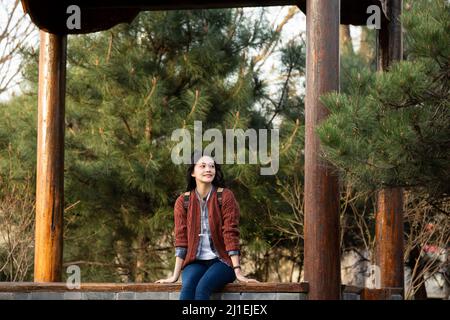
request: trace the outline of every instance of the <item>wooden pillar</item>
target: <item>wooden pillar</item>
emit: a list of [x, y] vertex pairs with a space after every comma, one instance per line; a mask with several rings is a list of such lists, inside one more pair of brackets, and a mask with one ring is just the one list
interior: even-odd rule
[[314, 130], [319, 123], [328, 116], [328, 110], [320, 103], [319, 99], [322, 94], [332, 91], [339, 91], [339, 35], [340, 13], [340, 0], [307, 0], [307, 45], [306, 68], [306, 104], [305, 169], [305, 223], [304, 228], [305, 280], [309, 282], [309, 299], [340, 299], [340, 269], [339, 206], [338, 178], [334, 173], [332, 167], [321, 159], [319, 139]]
[[67, 36], [52, 34], [40, 30], [39, 82], [38, 105], [37, 156], [36, 207], [34, 282], [56, 282], [61, 281], [62, 271], [63, 231], [63, 214], [64, 198], [63, 194], [64, 154], [64, 124], [65, 102], [65, 83]]
[[382, 288], [390, 287], [403, 288], [404, 279], [403, 246], [403, 192], [401, 188], [389, 188], [378, 191], [376, 223], [375, 229], [376, 237], [376, 264], [378, 265], [380, 274], [380, 284]]
[[[382, 288], [389, 287], [404, 288], [404, 263], [403, 256], [404, 252], [403, 237], [404, 222], [403, 215], [403, 192], [402, 188], [387, 188], [378, 191], [376, 223], [376, 247], [375, 258], [380, 274], [380, 284]], [[386, 8], [389, 21], [383, 21], [381, 30], [378, 30], [377, 61], [377, 68], [379, 72], [384, 72], [388, 71], [393, 62], [401, 60], [403, 53], [402, 27], [399, 18], [402, 11], [402, 0], [387, 0]]]
[[402, 26], [399, 19], [402, 11], [402, 4], [403, 0], [386, 0], [386, 14], [388, 15], [389, 21], [382, 19], [381, 29], [377, 31], [377, 67], [378, 71], [387, 71], [390, 65], [395, 61], [402, 60], [403, 54], [403, 45]]

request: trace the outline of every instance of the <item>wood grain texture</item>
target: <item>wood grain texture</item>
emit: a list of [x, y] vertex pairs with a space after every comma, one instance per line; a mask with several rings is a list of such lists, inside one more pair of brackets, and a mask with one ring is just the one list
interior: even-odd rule
[[55, 35], [40, 30], [39, 84], [38, 101], [37, 155], [36, 202], [34, 279], [34, 281], [61, 281], [63, 238], [64, 175], [64, 129], [65, 95], [66, 53], [66, 36]]
[[[169, 284], [143, 283], [81, 283], [80, 289], [68, 289], [66, 283], [60, 282], [48, 282], [44, 283], [30, 282], [0, 282], [0, 292], [31, 292], [35, 291], [52, 292], [61, 292], [65, 291], [76, 292], [160, 292], [179, 292], [181, 289], [181, 283]], [[232, 283], [226, 285], [221, 292], [259, 292], [292, 293], [308, 293], [308, 283], [252, 283], [248, 284]]]
[[318, 0], [307, 0], [307, 46], [306, 69], [306, 98], [305, 105], [306, 121], [305, 144], [305, 220], [304, 231], [305, 279], [310, 285], [309, 299], [340, 299], [339, 201], [338, 178], [332, 167], [321, 158], [321, 148], [319, 138], [315, 132], [317, 125], [327, 117], [329, 112], [320, 101], [320, 95], [333, 91], [339, 91], [339, 0], [322, 1]]
[[403, 254], [404, 250], [403, 231], [403, 190], [400, 188], [389, 188], [378, 191], [377, 210], [375, 230], [376, 250], [376, 263], [379, 267], [380, 277], [380, 284], [382, 288], [387, 287], [404, 287], [404, 267]]
[[390, 300], [392, 295], [398, 295], [402, 296], [403, 294], [403, 289], [401, 288], [388, 288], [376, 289], [364, 288], [361, 292], [361, 300]]

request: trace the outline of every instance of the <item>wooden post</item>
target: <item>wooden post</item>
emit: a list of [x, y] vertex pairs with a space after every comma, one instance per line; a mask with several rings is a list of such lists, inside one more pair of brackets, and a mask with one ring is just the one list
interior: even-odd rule
[[40, 30], [39, 82], [38, 105], [37, 156], [36, 207], [34, 282], [61, 282], [62, 270], [63, 230], [63, 214], [64, 198], [63, 194], [64, 154], [64, 129], [65, 95], [66, 53], [67, 36], [52, 34]]
[[402, 60], [403, 54], [403, 43], [402, 26], [399, 19], [402, 12], [402, 4], [403, 0], [386, 0], [386, 13], [390, 21], [386, 21], [386, 19], [382, 19], [381, 29], [377, 31], [377, 67], [378, 71], [387, 71], [393, 62]]
[[309, 299], [340, 299], [340, 275], [339, 200], [338, 179], [331, 166], [320, 158], [320, 144], [319, 139], [315, 132], [316, 125], [328, 116], [328, 110], [320, 103], [319, 99], [322, 94], [332, 91], [339, 91], [339, 35], [340, 13], [340, 0], [307, 0], [307, 43], [306, 72], [306, 125], [305, 148], [305, 223], [304, 228], [305, 280], [309, 282]]
[[378, 191], [376, 223], [375, 229], [376, 237], [376, 262], [379, 268], [380, 276], [380, 282], [381, 288], [392, 287], [399, 288], [403, 288], [404, 278], [403, 247], [403, 192], [401, 188], [389, 188]]
[[[403, 213], [403, 192], [402, 188], [386, 188], [378, 192], [376, 223], [376, 249], [375, 258], [380, 274], [380, 284], [382, 288], [389, 287], [404, 288], [403, 235], [404, 224]], [[377, 68], [379, 72], [388, 71], [393, 62], [401, 60], [403, 53], [402, 27], [399, 18], [402, 11], [402, 0], [387, 0], [386, 8], [389, 21], [383, 21], [381, 30], [378, 30], [377, 61]]]

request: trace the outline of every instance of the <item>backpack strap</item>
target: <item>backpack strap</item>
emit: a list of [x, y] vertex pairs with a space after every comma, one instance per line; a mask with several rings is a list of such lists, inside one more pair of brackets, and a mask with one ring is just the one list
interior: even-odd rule
[[217, 190], [217, 196], [220, 210], [221, 208], [222, 210], [222, 195], [224, 188], [220, 187]]
[[[187, 210], [189, 205], [190, 196], [190, 192], [188, 191], [189, 192], [185, 192], [183, 198], [183, 206], [185, 210]], [[222, 210], [222, 195], [224, 188], [220, 187], [217, 190], [217, 196], [220, 210], [221, 208]]]
[[189, 205], [190, 196], [190, 192], [188, 191], [189, 192], [185, 192], [184, 195], [183, 200], [184, 198], [183, 205], [184, 209], [187, 210]]

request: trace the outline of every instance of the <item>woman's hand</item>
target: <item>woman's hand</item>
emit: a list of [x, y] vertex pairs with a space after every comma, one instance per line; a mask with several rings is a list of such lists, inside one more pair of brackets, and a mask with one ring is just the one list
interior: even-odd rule
[[239, 282], [248, 283], [258, 283], [260, 282], [255, 279], [251, 279], [246, 277], [241, 273], [240, 269], [237, 269], [235, 272], [236, 278]]
[[175, 277], [173, 274], [172, 276], [166, 279], [161, 279], [154, 282], [157, 283], [173, 283], [177, 281], [178, 279], [178, 277]]
[[177, 256], [176, 258], [174, 270], [172, 276], [166, 279], [161, 279], [154, 282], [156, 283], [173, 283], [177, 281], [181, 273], [181, 269], [184, 259], [181, 258]]

